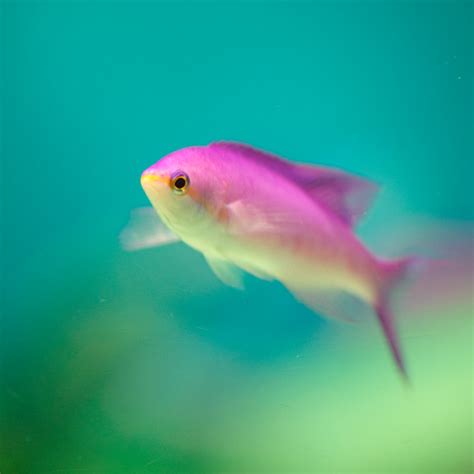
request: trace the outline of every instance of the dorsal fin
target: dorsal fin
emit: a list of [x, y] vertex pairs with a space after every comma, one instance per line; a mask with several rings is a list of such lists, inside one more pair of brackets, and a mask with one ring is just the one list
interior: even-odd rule
[[273, 170], [289, 179], [306, 191], [317, 203], [336, 215], [345, 223], [349, 225], [354, 225], [370, 206], [378, 189], [376, 184], [363, 178], [335, 169], [305, 164], [293, 163], [270, 153], [257, 149], [245, 144], [224, 141], [210, 144], [211, 148], [218, 148], [228, 152], [237, 153], [243, 157], [249, 159]]

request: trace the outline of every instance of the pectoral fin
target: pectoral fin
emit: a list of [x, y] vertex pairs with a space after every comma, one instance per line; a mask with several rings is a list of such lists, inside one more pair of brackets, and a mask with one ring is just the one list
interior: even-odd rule
[[296, 216], [277, 209], [264, 209], [256, 207], [250, 202], [242, 200], [238, 200], [227, 205], [225, 209], [225, 217], [228, 233], [235, 235], [251, 235], [280, 234], [292, 232], [293, 228], [301, 223]]
[[227, 142], [216, 142], [209, 145], [215, 149], [221, 149], [235, 153], [246, 159], [270, 169], [292, 181], [307, 193], [317, 203], [336, 215], [344, 222], [353, 226], [364, 214], [370, 206], [378, 190], [378, 185], [364, 178], [336, 169], [326, 167], [290, 162], [272, 154], [241, 143]]
[[120, 235], [120, 241], [123, 248], [128, 251], [132, 251], [169, 244], [180, 240], [178, 236], [171, 231], [162, 221], [154, 209], [150, 207], [138, 208], [133, 210], [129, 222]]

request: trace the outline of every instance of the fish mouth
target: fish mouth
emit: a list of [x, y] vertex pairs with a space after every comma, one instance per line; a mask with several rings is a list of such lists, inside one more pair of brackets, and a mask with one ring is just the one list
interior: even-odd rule
[[147, 188], [152, 187], [158, 184], [163, 183], [167, 185], [169, 184], [169, 177], [160, 175], [158, 174], [145, 171], [142, 175], [141, 178], [141, 184], [143, 188]]

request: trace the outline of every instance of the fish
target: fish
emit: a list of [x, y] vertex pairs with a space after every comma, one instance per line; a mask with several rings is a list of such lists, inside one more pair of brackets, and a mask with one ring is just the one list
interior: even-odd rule
[[379, 323], [397, 368], [404, 378], [408, 378], [391, 303], [394, 294], [416, 269], [419, 259], [415, 256], [407, 256], [397, 259], [387, 259], [374, 255], [356, 235], [355, 228], [373, 202], [379, 187], [375, 182], [336, 168], [294, 162], [244, 143], [221, 141], [204, 146], [189, 146], [168, 154], [146, 169], [141, 176], [141, 185], [152, 206], [135, 210], [128, 225], [120, 236], [125, 250], [137, 250], [182, 241], [203, 254], [213, 272], [225, 284], [235, 288], [243, 288], [243, 276], [246, 272], [260, 279], [280, 282], [302, 303], [319, 315], [340, 320], [352, 320], [360, 303], [374, 314]]

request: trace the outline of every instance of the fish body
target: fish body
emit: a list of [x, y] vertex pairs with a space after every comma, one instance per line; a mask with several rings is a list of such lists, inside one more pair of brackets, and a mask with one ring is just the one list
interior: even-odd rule
[[[180, 239], [203, 254], [216, 274], [226, 283], [238, 287], [242, 286], [239, 269], [261, 278], [280, 281], [302, 302], [320, 314], [338, 318], [342, 306], [344, 316], [355, 308], [350, 304], [340, 305], [342, 294], [362, 301], [375, 310], [400, 372], [406, 374], [389, 304], [390, 293], [407, 274], [413, 263], [412, 258], [390, 261], [379, 259], [368, 250], [354, 233], [353, 226], [366, 211], [377, 191], [377, 185], [362, 178], [334, 169], [294, 163], [247, 145], [230, 142], [218, 142], [205, 146], [192, 146], [169, 154], [144, 171], [141, 180], [143, 188], [156, 212], [166, 227], [155, 226], [154, 232], [166, 233], [169, 228], [170, 240]], [[139, 242], [152, 242], [154, 237], [138, 234], [134, 235], [135, 248], [148, 245]]]

